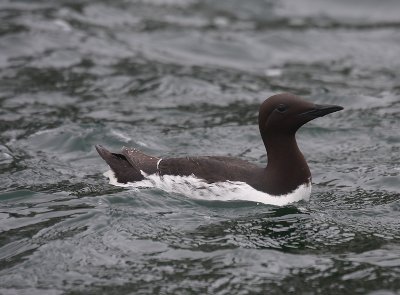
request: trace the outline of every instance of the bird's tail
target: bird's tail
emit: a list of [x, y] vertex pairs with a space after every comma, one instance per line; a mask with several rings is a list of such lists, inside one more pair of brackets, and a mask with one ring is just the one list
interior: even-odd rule
[[124, 155], [116, 153], [112, 153], [102, 146], [97, 144], [95, 147], [98, 153], [109, 166], [114, 173], [119, 183], [124, 183], [138, 181], [143, 180], [144, 178], [140, 171], [135, 167], [131, 165]]

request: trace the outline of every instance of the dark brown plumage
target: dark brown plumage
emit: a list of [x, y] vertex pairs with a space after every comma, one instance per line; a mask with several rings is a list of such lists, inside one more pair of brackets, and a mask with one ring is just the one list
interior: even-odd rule
[[317, 105], [306, 101], [294, 95], [285, 93], [272, 96], [262, 103], [259, 110], [259, 129], [267, 152], [268, 160], [267, 167], [261, 167], [240, 159], [229, 157], [212, 156], [173, 158], [160, 158], [147, 155], [135, 149], [124, 147], [120, 153], [111, 153], [100, 145], [96, 146], [97, 151], [114, 172], [119, 182], [126, 183], [145, 179], [140, 170], [147, 174], [172, 175], [186, 176], [193, 175], [208, 182], [235, 181], [245, 182], [254, 188], [272, 195], [283, 195], [291, 192], [301, 185], [308, 183], [311, 179], [311, 174], [308, 166], [297, 145], [295, 133], [304, 124], [314, 119], [343, 109], [339, 106], [325, 105]]

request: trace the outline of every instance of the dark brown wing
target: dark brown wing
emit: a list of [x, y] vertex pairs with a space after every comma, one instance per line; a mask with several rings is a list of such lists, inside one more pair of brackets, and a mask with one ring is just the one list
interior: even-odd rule
[[168, 158], [160, 160], [160, 158], [147, 155], [133, 148], [124, 147], [120, 153], [112, 153], [101, 146], [95, 146], [98, 152], [111, 168], [114, 172], [119, 182], [124, 183], [138, 181], [144, 179], [140, 171], [150, 174], [158, 173], [161, 175], [172, 175], [187, 176], [192, 175], [210, 182], [217, 182], [229, 180], [246, 182], [253, 186], [262, 175], [262, 169], [255, 165], [246, 161], [240, 159], [229, 157], [209, 156], [203, 157]]
[[240, 159], [229, 157], [186, 157], [184, 158], [170, 158], [162, 159], [159, 165], [158, 170], [161, 175], [171, 175], [188, 176], [192, 174], [209, 182], [217, 182], [229, 180], [232, 181], [240, 181], [247, 182], [251, 176], [256, 176], [253, 174], [259, 174], [261, 169], [256, 165]]
[[143, 171], [148, 174], [153, 174], [157, 172], [157, 163], [159, 160], [159, 158], [147, 155], [138, 150], [134, 148], [123, 147], [121, 152], [126, 158], [130, 164], [138, 169]]

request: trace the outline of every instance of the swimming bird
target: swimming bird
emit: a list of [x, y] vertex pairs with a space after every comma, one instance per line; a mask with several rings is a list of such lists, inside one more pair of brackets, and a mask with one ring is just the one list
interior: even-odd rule
[[267, 154], [267, 164], [265, 168], [244, 160], [231, 157], [215, 156], [201, 156], [174, 158], [163, 158], [147, 155], [137, 149], [125, 147], [118, 153], [112, 153], [100, 145], [96, 145], [97, 152], [108, 164], [120, 183], [136, 182], [145, 179], [145, 175], [156, 174], [161, 175], [188, 176], [192, 175], [209, 183], [229, 181], [236, 181], [246, 183], [255, 189], [273, 196], [279, 196], [288, 194], [300, 187], [311, 183], [311, 173], [306, 161], [297, 144], [295, 136], [298, 129], [306, 123], [314, 119], [343, 109], [343, 107], [335, 105], [320, 105], [309, 102], [295, 95], [287, 93], [282, 93], [267, 98], [260, 106], [258, 119], [259, 129]]

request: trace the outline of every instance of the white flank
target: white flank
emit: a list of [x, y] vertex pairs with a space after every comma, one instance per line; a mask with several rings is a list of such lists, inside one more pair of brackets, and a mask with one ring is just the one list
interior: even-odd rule
[[214, 183], [210, 184], [201, 179], [191, 176], [176, 176], [168, 175], [160, 176], [155, 174], [147, 175], [141, 170], [146, 179], [136, 182], [124, 184], [118, 182], [112, 170], [109, 170], [103, 174], [110, 179], [110, 184], [117, 186], [131, 188], [157, 188], [168, 192], [179, 193], [184, 195], [190, 198], [206, 200], [211, 200], [228, 201], [237, 200], [250, 201], [278, 206], [282, 206], [303, 200], [308, 201], [311, 193], [311, 183], [301, 185], [291, 193], [285, 195], [275, 196], [264, 193], [256, 190], [244, 182], [234, 182], [230, 181]]

